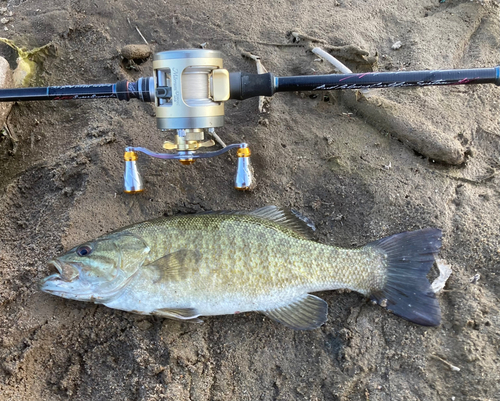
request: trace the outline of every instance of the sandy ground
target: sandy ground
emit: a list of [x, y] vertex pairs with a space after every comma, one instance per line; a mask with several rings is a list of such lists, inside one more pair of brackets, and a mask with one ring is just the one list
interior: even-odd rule
[[[276, 94], [264, 114], [258, 114], [257, 99], [226, 103], [226, 125], [217, 131], [226, 143], [246, 141], [251, 145], [258, 187], [251, 193], [238, 193], [232, 188], [235, 155], [200, 161], [191, 166], [140, 158], [147, 191], [134, 197], [121, 193], [122, 155], [127, 144], [160, 150], [163, 141], [172, 137], [156, 129], [153, 106], [133, 101], [28, 102], [15, 104], [7, 122], [12, 138], [0, 136], [0, 400], [372, 400], [500, 400], [500, 316], [499, 311], [500, 269], [500, 121], [499, 88], [482, 86], [379, 91], [373, 95], [391, 105], [388, 121], [371, 105], [359, 105], [350, 94]], [[293, 207], [316, 222], [319, 242], [352, 247], [398, 232], [432, 226], [444, 229], [442, 256], [455, 270], [440, 298], [444, 322], [437, 328], [418, 327], [371, 305], [359, 294], [332, 292], [320, 294], [330, 305], [329, 321], [321, 328], [310, 332], [295, 332], [256, 313], [208, 318], [200, 325], [146, 317], [54, 297], [39, 291], [37, 283], [51, 271], [45, 261], [70, 247], [124, 225], [160, 216], [208, 210], [251, 209], [270, 204]], [[155, 51], [199, 47], [202, 43], [225, 54], [225, 67], [232, 71], [255, 72], [255, 63], [241, 56], [242, 50], [258, 54], [267, 69], [279, 75], [327, 73], [333, 70], [302, 46], [290, 46], [292, 29], [335, 46], [356, 45], [379, 57], [375, 66], [344, 60], [354, 71], [490, 67], [500, 64], [500, 9], [495, 1], [380, 0], [294, 1], [170, 1], [11, 0], [0, 3], [11, 12], [2, 35], [29, 49], [52, 42], [33, 84], [46, 85], [110, 82], [152, 74], [152, 61], [146, 60], [137, 71], [125, 69], [119, 53], [124, 44], [142, 44], [136, 25]], [[463, 161], [450, 163], [449, 152]], [[403, 43], [399, 50], [390, 49], [397, 40]]]

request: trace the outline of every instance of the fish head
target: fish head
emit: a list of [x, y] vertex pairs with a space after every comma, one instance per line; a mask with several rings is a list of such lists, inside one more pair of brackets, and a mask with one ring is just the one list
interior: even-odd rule
[[64, 254], [47, 263], [58, 271], [42, 280], [40, 289], [45, 292], [70, 299], [100, 303], [105, 302], [116, 296], [131, 280], [147, 258], [150, 249], [141, 237], [129, 232], [123, 231], [103, 236], [93, 241], [87, 242], [73, 248]]

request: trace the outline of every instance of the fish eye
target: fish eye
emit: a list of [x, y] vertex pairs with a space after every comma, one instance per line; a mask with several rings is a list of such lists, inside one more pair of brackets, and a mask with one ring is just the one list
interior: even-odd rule
[[86, 245], [81, 245], [83, 246], [78, 247], [76, 251], [77, 255], [82, 256], [88, 256], [92, 253], [92, 249], [90, 246]]

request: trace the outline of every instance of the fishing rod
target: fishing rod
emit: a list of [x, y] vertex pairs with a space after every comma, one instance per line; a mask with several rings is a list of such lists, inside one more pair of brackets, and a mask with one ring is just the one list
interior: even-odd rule
[[238, 163], [235, 178], [235, 189], [248, 190], [255, 184], [250, 160], [251, 151], [246, 143], [232, 144], [217, 151], [199, 152], [200, 148], [212, 147], [216, 143], [211, 139], [205, 140], [206, 133], [217, 139], [215, 128], [224, 126], [224, 102], [230, 99], [243, 100], [260, 96], [271, 96], [277, 92], [416, 87], [452, 85], [491, 84], [500, 85], [500, 67], [468, 69], [380, 72], [278, 77], [271, 73], [253, 74], [242, 72], [229, 73], [223, 66], [223, 55], [219, 51], [204, 49], [161, 51], [153, 56], [153, 76], [140, 78], [136, 82], [122, 81], [113, 84], [73, 85], [32, 88], [0, 89], [0, 102], [19, 101], [95, 99], [113, 98], [128, 101], [132, 99], [155, 103], [157, 127], [162, 131], [175, 130], [175, 142], [165, 141], [162, 147], [175, 153], [157, 153], [142, 147], [126, 147], [124, 157], [125, 162], [124, 189], [127, 193], [143, 192], [144, 186], [137, 167], [138, 153], [161, 159], [176, 159], [187, 166], [197, 159], [217, 156], [233, 149], [237, 149]]
[[[384, 72], [378, 72], [300, 76], [276, 77], [273, 73], [257, 74], [251, 74], [239, 72], [229, 74], [230, 99], [244, 100], [252, 97], [263, 96], [270, 96], [278, 92], [359, 89], [370, 89], [451, 85], [480, 84], [493, 84], [500, 85], [500, 66], [491, 68]], [[155, 102], [155, 96], [165, 99], [171, 98], [172, 87], [155, 87], [154, 77], [140, 78], [137, 82], [121, 81], [114, 84], [98, 84], [58, 86], [30, 88], [0, 89], [0, 102], [19, 101], [58, 100], [92, 99], [115, 98], [119, 100], [129, 100], [134, 98], [147, 102]]]

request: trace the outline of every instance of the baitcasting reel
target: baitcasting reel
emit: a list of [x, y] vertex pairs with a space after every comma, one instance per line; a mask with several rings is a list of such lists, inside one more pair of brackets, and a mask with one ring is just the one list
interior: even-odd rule
[[157, 126], [162, 131], [175, 130], [175, 141], [165, 141], [163, 147], [173, 153], [158, 153], [142, 147], [126, 147], [124, 157], [125, 163], [124, 188], [127, 193], [143, 192], [143, 183], [137, 167], [138, 153], [161, 159], [176, 159], [186, 165], [192, 164], [197, 159], [217, 156], [233, 149], [237, 149], [238, 163], [235, 178], [235, 189], [248, 191], [253, 185], [252, 169], [250, 163], [250, 150], [246, 143], [232, 144], [215, 151], [199, 151], [216, 145], [212, 139], [207, 139], [207, 135], [216, 138], [215, 129], [224, 125], [224, 102], [230, 99], [242, 100], [259, 96], [271, 96], [276, 92], [382, 88], [395, 87], [417, 87], [437, 85], [492, 84], [500, 85], [500, 67], [475, 69], [356, 73], [304, 76], [276, 77], [272, 73], [252, 74], [239, 72], [230, 73], [223, 68], [222, 54], [218, 51], [202, 49], [163, 51], [154, 55], [153, 67], [154, 71], [153, 77], [140, 78], [137, 82], [120, 81], [114, 84], [59, 86], [36, 88], [0, 89], [0, 101], [89, 99], [114, 98], [127, 101], [132, 98], [155, 103]]
[[176, 153], [156, 153], [144, 148], [127, 148], [124, 155], [125, 163], [124, 189], [128, 194], [143, 191], [143, 184], [136, 165], [137, 153], [141, 152], [149, 156], [164, 159], [177, 159], [184, 165], [193, 164], [197, 158], [207, 158], [219, 155], [237, 147], [238, 164], [235, 179], [235, 188], [239, 190], [249, 190], [253, 183], [252, 171], [250, 163], [250, 150], [245, 143], [229, 145], [218, 151], [199, 152], [199, 149], [212, 147], [216, 142], [212, 139], [206, 139], [206, 133], [214, 137], [216, 127], [224, 126], [224, 102], [230, 98], [230, 83], [228, 70], [223, 69], [222, 53], [212, 50], [195, 49], [168, 51], [155, 54], [153, 65], [153, 78], [141, 78], [137, 84], [137, 91], [144, 100], [153, 99], [155, 104], [157, 127], [163, 131], [176, 130], [175, 141], [165, 141], [162, 148]]

